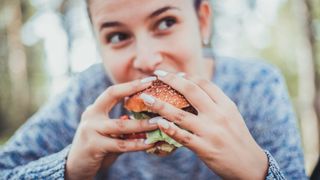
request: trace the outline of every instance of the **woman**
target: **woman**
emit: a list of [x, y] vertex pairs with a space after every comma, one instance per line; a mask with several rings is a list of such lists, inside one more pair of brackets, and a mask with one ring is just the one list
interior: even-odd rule
[[[193, 0], [142, 0], [138, 1], [122, 0], [89, 0], [88, 7], [93, 29], [103, 58], [103, 65], [93, 66], [78, 76], [68, 90], [33, 116], [9, 141], [0, 152], [0, 174], [5, 179], [63, 179], [91, 179], [95, 177], [110, 179], [211, 179], [219, 178], [228, 179], [306, 179], [304, 170], [303, 157], [294, 115], [282, 77], [273, 67], [258, 62], [241, 62], [228, 58], [217, 58], [215, 62], [204, 60], [201, 49], [208, 43], [211, 34], [210, 23], [212, 12], [209, 1]], [[155, 121], [122, 121], [117, 118], [124, 112], [120, 105], [115, 106], [119, 100], [149, 87], [155, 76], [183, 94], [198, 111], [197, 116], [180, 110], [150, 96], [140, 96], [151, 109], [167, 119]], [[172, 155], [162, 158], [144, 153], [152, 145], [142, 139], [130, 140], [118, 139], [116, 135], [154, 130], [158, 128], [185, 146], [175, 151]], [[186, 73], [185, 77], [177, 76], [180, 72]]]

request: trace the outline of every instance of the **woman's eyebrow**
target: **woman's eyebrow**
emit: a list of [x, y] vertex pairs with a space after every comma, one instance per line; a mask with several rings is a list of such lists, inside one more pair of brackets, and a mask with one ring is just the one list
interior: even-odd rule
[[[172, 9], [176, 10], [180, 10], [179, 8], [170, 6], [166, 6], [164, 7], [159, 9], [153, 12], [149, 15], [147, 19], [151, 19], [169, 10], [173, 10]], [[123, 26], [123, 24], [119, 22], [115, 21], [111, 21], [113, 22], [106, 22], [102, 23], [99, 29], [100, 31], [104, 28], [108, 28], [112, 27]]]
[[158, 16], [163, 13], [169, 10], [175, 9], [176, 10], [181, 10], [179, 8], [170, 6], [166, 6], [164, 7], [159, 9], [155, 11], [148, 16], [148, 19], [151, 19], [157, 16]]
[[119, 26], [123, 26], [123, 24], [119, 22], [114, 21], [112, 22], [106, 22], [102, 23], [102, 24], [99, 29], [100, 29], [100, 32], [103, 28], [107, 28]]

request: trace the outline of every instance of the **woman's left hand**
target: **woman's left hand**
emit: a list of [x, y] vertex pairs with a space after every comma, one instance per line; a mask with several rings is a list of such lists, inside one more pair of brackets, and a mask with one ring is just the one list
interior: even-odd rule
[[156, 71], [155, 73], [161, 81], [169, 85], [184, 95], [193, 107], [198, 111], [198, 116], [177, 108], [169, 104], [149, 96], [144, 96], [143, 100], [153, 111], [158, 113], [167, 120], [161, 119], [158, 123], [160, 129], [172, 138], [196, 153], [199, 158], [213, 171], [224, 179], [265, 179], [268, 167], [268, 161], [265, 153], [255, 141], [251, 135], [241, 115], [236, 106], [216, 85], [205, 79], [197, 77], [187, 77], [183, 78], [174, 74], [169, 73], [162, 71]]

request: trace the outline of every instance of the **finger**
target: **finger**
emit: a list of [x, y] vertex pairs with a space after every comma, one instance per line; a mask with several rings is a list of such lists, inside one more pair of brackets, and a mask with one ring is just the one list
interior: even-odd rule
[[152, 147], [154, 145], [152, 144], [147, 144], [145, 143], [145, 139], [134, 139], [126, 140], [107, 138], [100, 138], [98, 146], [99, 145], [104, 149], [102, 150], [105, 154], [110, 153], [122, 153], [127, 152], [142, 151]]
[[169, 122], [163, 119], [157, 122], [162, 132], [163, 132], [176, 141], [186, 147], [197, 153], [200, 149], [204, 147], [202, 144], [202, 139], [196, 135], [193, 134], [185, 130], [178, 127], [173, 123], [169, 123]]
[[227, 105], [231, 103], [233, 103], [232, 102], [228, 96], [215, 84], [206, 79], [200, 77], [192, 76], [194, 77], [185, 76], [185, 78], [191, 81], [196, 84], [204, 91], [209, 95], [211, 99], [219, 105]]
[[102, 112], [109, 112], [111, 109], [119, 100], [138, 92], [143, 90], [150, 86], [152, 83], [152, 81], [156, 80], [156, 77], [149, 77], [141, 80], [137, 80], [125, 83], [115, 85], [111, 86], [104, 91], [96, 100], [94, 104], [97, 109], [98, 110]]
[[106, 121], [101, 120], [98, 122], [96, 127], [99, 133], [105, 135], [110, 135], [112, 134], [113, 136], [118, 135], [135, 133], [146, 132], [158, 129], [157, 125], [155, 124], [149, 123], [149, 121], [147, 120], [126, 120], [126, 121], [118, 119], [113, 119], [111, 120], [104, 120]]
[[152, 111], [157, 113], [166, 119], [167, 119], [175, 123], [181, 127], [185, 129], [189, 130], [193, 132], [198, 130], [199, 128], [199, 122], [197, 122], [197, 116], [181, 109], [179, 109], [170, 104], [155, 98], [155, 97], [143, 93], [139, 96], [144, 102]]
[[175, 74], [169, 73], [162, 71], [158, 70], [153, 73], [158, 76], [158, 80], [159, 79], [173, 88], [185, 96], [186, 98], [192, 105], [195, 108], [200, 112], [209, 111], [214, 107], [214, 103], [208, 95], [198, 86], [194, 83]]

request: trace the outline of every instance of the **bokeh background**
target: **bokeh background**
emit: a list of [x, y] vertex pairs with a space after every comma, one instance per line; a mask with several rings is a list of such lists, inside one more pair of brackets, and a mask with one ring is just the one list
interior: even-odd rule
[[[0, 0], [0, 146], [14, 133], [14, 131], [39, 109], [48, 99], [53, 98], [66, 87], [70, 78], [95, 63], [99, 63], [100, 59], [90, 29], [84, 4], [82, 0]], [[288, 87], [298, 118], [298, 123], [302, 137], [307, 173], [311, 173], [319, 155], [320, 84], [320, 0], [212, 0], [214, 11], [214, 30], [212, 43], [214, 54], [250, 59], [263, 60], [279, 67], [286, 79]]]

